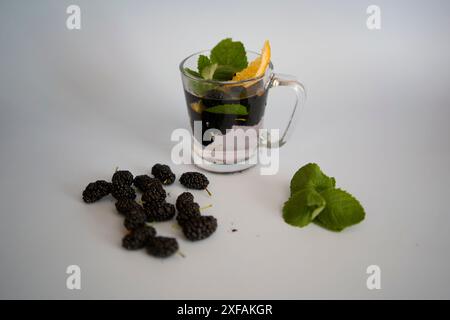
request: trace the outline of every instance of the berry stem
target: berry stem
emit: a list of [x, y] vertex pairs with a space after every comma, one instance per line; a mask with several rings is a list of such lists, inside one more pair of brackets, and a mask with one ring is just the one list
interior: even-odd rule
[[205, 189], [209, 196], [212, 196], [211, 192], [206, 188]]
[[200, 210], [204, 210], [212, 207], [212, 204], [210, 204], [206, 206], [200, 208]]
[[172, 228], [175, 230], [180, 230], [181, 229], [179, 225], [180, 224], [175, 223], [173, 225], [172, 223]]

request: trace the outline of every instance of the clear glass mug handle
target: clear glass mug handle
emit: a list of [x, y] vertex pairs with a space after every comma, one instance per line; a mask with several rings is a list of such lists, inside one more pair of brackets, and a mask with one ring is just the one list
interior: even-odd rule
[[298, 119], [298, 108], [304, 106], [306, 99], [306, 92], [304, 87], [294, 76], [282, 74], [273, 74], [267, 88], [268, 90], [275, 87], [281, 86], [285, 86], [290, 88], [294, 90], [296, 94], [296, 100], [294, 105], [287, 125], [281, 135], [273, 140], [271, 134], [267, 129], [261, 136], [259, 145], [263, 147], [270, 148], [278, 148], [284, 145], [288, 140], [294, 128], [294, 126]]

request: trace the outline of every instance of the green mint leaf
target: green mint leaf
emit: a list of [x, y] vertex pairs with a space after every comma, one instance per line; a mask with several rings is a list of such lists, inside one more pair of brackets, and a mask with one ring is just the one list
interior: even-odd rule
[[240, 104], [225, 104], [223, 105], [218, 105], [204, 110], [204, 111], [212, 113], [226, 114], [233, 115], [248, 115], [248, 112], [246, 107]]
[[197, 63], [198, 73], [203, 79], [210, 80], [228, 81], [232, 79], [236, 72], [240, 71], [248, 65], [245, 48], [241, 42], [234, 42], [231, 38], [227, 38], [218, 43], [211, 51], [210, 57], [203, 55], [199, 55]]
[[218, 43], [211, 51], [210, 57], [211, 63], [217, 63], [218, 65], [227, 66], [233, 69], [235, 73], [240, 71], [247, 67], [248, 63], [245, 48], [241, 41], [234, 41], [230, 38], [226, 38]]
[[298, 191], [307, 187], [311, 187], [315, 189], [319, 192], [323, 191], [329, 188], [335, 188], [335, 179], [327, 176], [323, 173], [318, 165], [314, 163], [309, 163], [298, 170], [294, 175], [290, 183], [291, 195]]
[[201, 73], [201, 75], [204, 79], [209, 80], [211, 80], [212, 79], [215, 72], [218, 66], [215, 62], [214, 64], [209, 65], [204, 67]]
[[292, 195], [288, 201], [284, 204], [283, 211], [283, 217], [286, 223], [295, 226], [299, 227], [303, 227], [307, 225], [316, 218], [319, 213], [325, 208], [326, 203], [323, 197], [317, 192], [312, 188], [306, 188], [299, 191]]
[[210, 66], [212, 64], [210, 60], [207, 56], [203, 55], [200, 55], [198, 58], [197, 65], [198, 69], [198, 73], [202, 74], [203, 71], [205, 67]]
[[312, 221], [318, 225], [333, 231], [341, 231], [347, 227], [361, 222], [365, 217], [365, 211], [359, 202], [349, 193], [340, 189], [334, 188], [336, 183], [334, 178], [326, 176], [315, 163], [309, 163], [298, 170], [295, 174], [291, 181], [291, 197], [285, 204], [283, 208], [283, 216], [285, 221], [289, 224], [301, 227], [306, 225]]
[[320, 195], [326, 200], [326, 205], [314, 221], [314, 222], [323, 227], [333, 231], [341, 231], [345, 228], [360, 222], [365, 218], [365, 212], [359, 201], [355, 199], [352, 195], [343, 190], [331, 188], [323, 191]]
[[191, 69], [185, 67], [184, 71], [189, 74], [195, 77], [201, 79], [188, 79], [186, 83], [186, 90], [190, 92], [199, 97], [203, 96], [206, 92], [213, 89], [217, 87], [217, 85], [213, 83], [202, 81], [202, 76], [197, 72]]
[[184, 68], [184, 71], [189, 74], [193, 76], [201, 78], [201, 76], [198, 72], [188, 68]]
[[222, 81], [227, 81], [232, 80], [232, 79], [235, 74], [235, 70], [233, 67], [227, 66], [219, 65], [215, 71], [215, 72], [212, 79]]
[[203, 96], [210, 90], [217, 88], [217, 85], [213, 83], [201, 81], [202, 80], [191, 80], [188, 84], [189, 92], [191, 92], [198, 97], [202, 97]]

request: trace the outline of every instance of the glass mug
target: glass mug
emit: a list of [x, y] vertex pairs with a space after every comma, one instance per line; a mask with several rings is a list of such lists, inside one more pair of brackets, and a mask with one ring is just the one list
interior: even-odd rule
[[[306, 97], [304, 86], [292, 76], [273, 73], [273, 64], [271, 62], [267, 68], [265, 74], [259, 77], [238, 81], [228, 81], [206, 80], [189, 70], [196, 70], [199, 55], [209, 56], [210, 51], [202, 51], [186, 58], [179, 64], [192, 132], [192, 159], [197, 166], [203, 169], [214, 172], [232, 172], [241, 171], [251, 167], [258, 163], [258, 148], [278, 148], [285, 144], [289, 138], [298, 117], [298, 105], [304, 105]], [[264, 130], [263, 123], [269, 88], [284, 86], [292, 88], [296, 94], [296, 100], [290, 115], [287, 125], [281, 133]], [[252, 61], [260, 55], [255, 52], [247, 51], [247, 60]]]

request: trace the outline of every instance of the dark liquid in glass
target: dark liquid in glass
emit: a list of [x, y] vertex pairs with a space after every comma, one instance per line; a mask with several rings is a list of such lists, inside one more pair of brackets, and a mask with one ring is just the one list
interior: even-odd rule
[[[257, 93], [251, 93], [243, 87], [236, 87], [227, 92], [216, 89], [209, 90], [201, 97], [195, 95], [185, 90], [185, 94], [192, 130], [194, 130], [194, 121], [202, 121], [202, 138], [206, 130], [211, 129], [218, 129], [222, 134], [226, 134], [226, 129], [240, 128], [244, 129], [249, 128], [259, 129], [261, 127], [267, 100], [267, 90], [261, 90]], [[241, 105], [245, 107], [247, 114], [232, 114], [208, 112], [208, 109], [222, 105], [231, 105]], [[213, 141], [202, 141], [204, 147]]]

